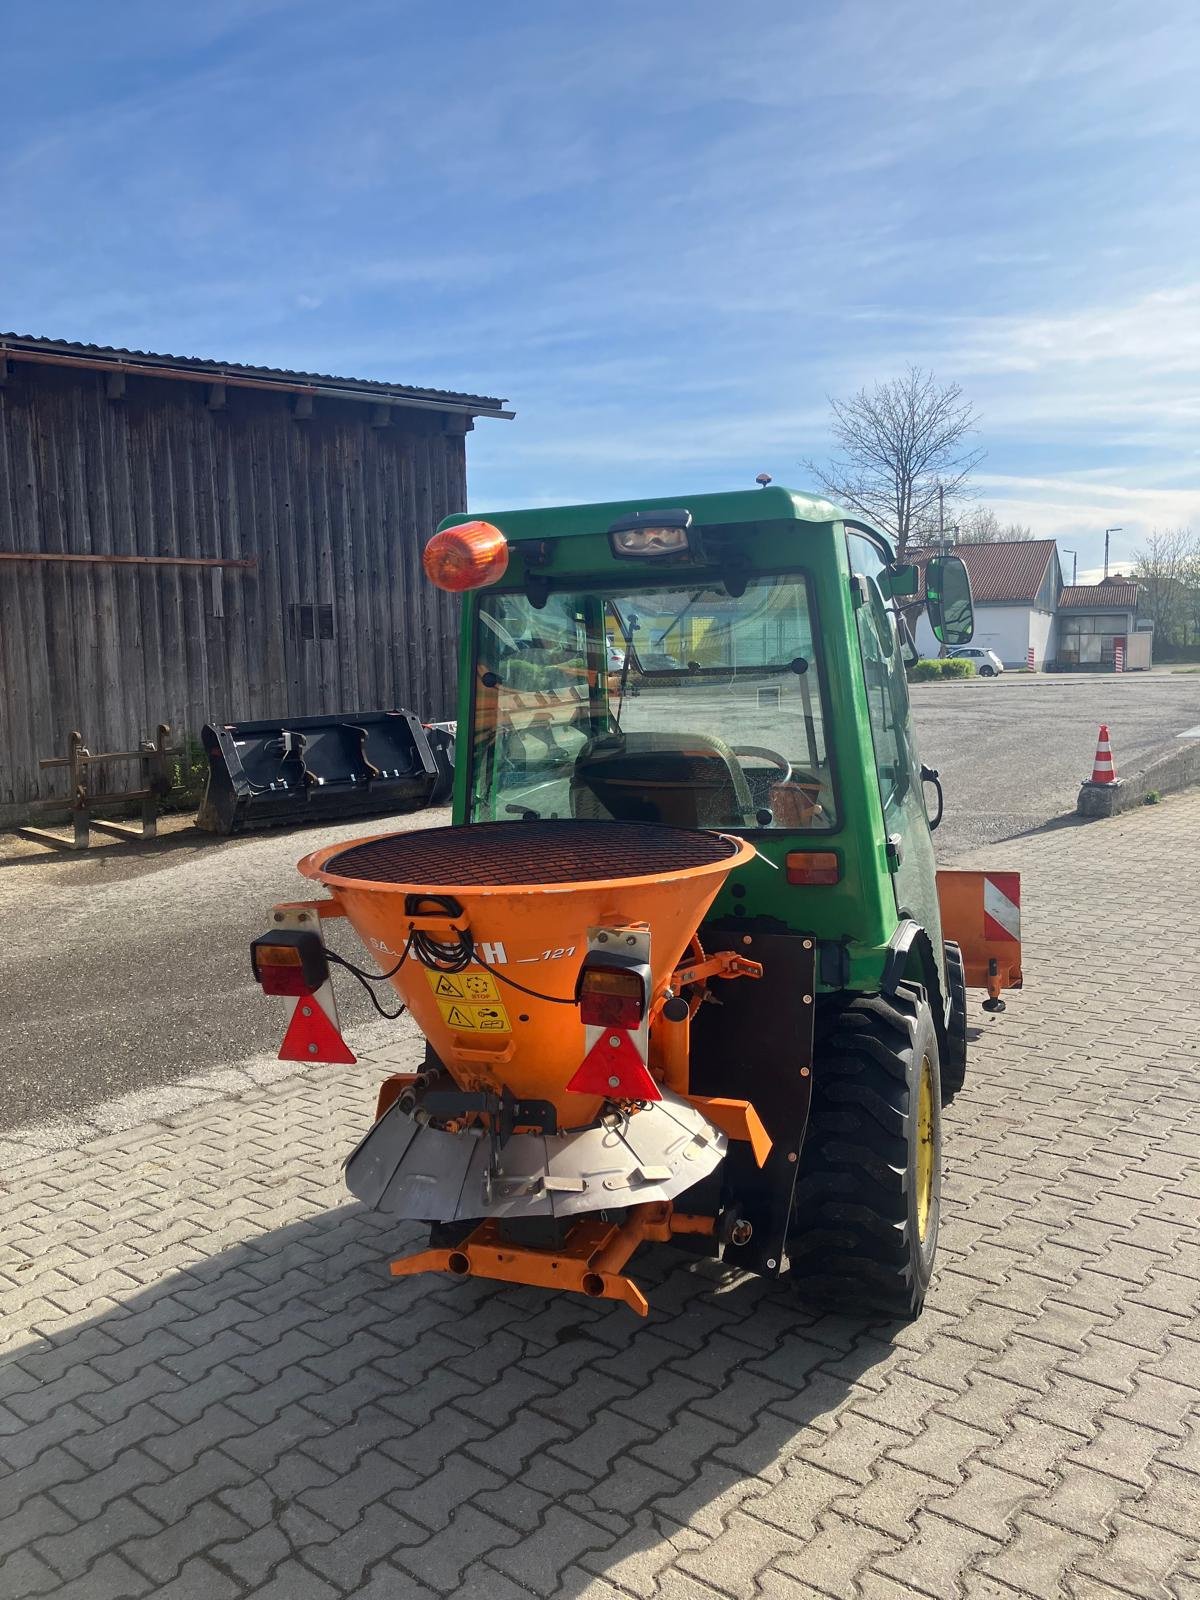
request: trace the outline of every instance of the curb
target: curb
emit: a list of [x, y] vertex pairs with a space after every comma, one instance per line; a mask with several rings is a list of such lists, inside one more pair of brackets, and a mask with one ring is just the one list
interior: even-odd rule
[[1200, 781], [1200, 739], [1180, 740], [1175, 748], [1158, 757], [1139, 772], [1107, 784], [1097, 784], [1087, 780], [1081, 785], [1077, 802], [1077, 815], [1090, 819], [1110, 817], [1142, 804], [1150, 792], [1163, 794], [1182, 789]]

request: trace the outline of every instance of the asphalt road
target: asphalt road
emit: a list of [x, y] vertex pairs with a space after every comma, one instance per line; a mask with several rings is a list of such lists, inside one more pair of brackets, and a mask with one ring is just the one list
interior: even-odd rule
[[[405, 818], [215, 842], [189, 829], [144, 850], [114, 844], [83, 858], [52, 856], [0, 839], [0, 915], [5, 934], [0, 960], [4, 1027], [0, 1047], [0, 1127], [15, 1127], [78, 1115], [90, 1105], [207, 1069], [277, 1052], [289, 1003], [264, 999], [249, 974], [247, 948], [273, 902], [312, 893], [293, 865], [303, 853], [331, 840], [448, 820], [445, 813], [427, 812]], [[1133, 765], [1200, 721], [1200, 675], [1154, 674], [1099, 678], [1024, 677], [916, 687], [913, 694], [923, 760], [942, 772], [948, 815], [936, 837], [940, 858], [1042, 825], [1072, 809], [1079, 780], [1090, 772], [1098, 723], [1109, 722], [1119, 768]], [[375, 1017], [352, 983], [343, 982], [338, 991], [351, 1044], [379, 1037]], [[332, 947], [359, 954], [352, 932], [335, 924], [329, 929]]]
[[998, 678], [911, 686], [922, 761], [939, 772], [945, 793], [945, 820], [934, 837], [941, 861], [975, 847], [1026, 832], [1073, 810], [1080, 782], [1091, 775], [1099, 725], [1109, 724], [1118, 773], [1145, 765], [1147, 758], [1173, 743], [1177, 734], [1200, 723], [1200, 674], [1157, 672], [1115, 676], [1006, 674]]

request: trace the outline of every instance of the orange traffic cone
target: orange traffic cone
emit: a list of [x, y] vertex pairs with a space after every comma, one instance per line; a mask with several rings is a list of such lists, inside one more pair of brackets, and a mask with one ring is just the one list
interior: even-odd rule
[[1091, 779], [1091, 783], [1106, 785], [1116, 781], [1117, 774], [1111, 748], [1108, 725], [1100, 725], [1098, 742]]

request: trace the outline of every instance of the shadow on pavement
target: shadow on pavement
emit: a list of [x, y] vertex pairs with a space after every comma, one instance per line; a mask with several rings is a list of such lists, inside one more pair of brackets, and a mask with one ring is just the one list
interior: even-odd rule
[[[194, 1592], [225, 1593], [229, 1579], [246, 1593], [307, 1567], [352, 1594], [385, 1557], [415, 1582], [447, 1594], [478, 1578], [478, 1594], [506, 1593], [491, 1564], [533, 1594], [579, 1594], [595, 1574], [664, 1562], [717, 1536], [754, 1475], [790, 1482], [778, 1459], [806, 1428], [819, 1446], [822, 1420], [848, 1392], [891, 1356], [895, 1326], [803, 1307], [785, 1285], [728, 1277], [722, 1267], [655, 1247], [634, 1263], [654, 1307], [645, 1322], [623, 1307], [520, 1287], [428, 1277], [391, 1280], [387, 1260], [421, 1242], [418, 1234], [352, 1204], [307, 1218], [181, 1267], [125, 1297], [118, 1274], [153, 1271], [153, 1260], [113, 1249], [95, 1289], [116, 1303], [63, 1331], [12, 1349], [0, 1373], [0, 1466], [8, 1475], [7, 1549], [30, 1543], [30, 1561], [82, 1586], [99, 1558], [127, 1563], [156, 1595], [192, 1560]], [[88, 1245], [66, 1215], [59, 1239], [84, 1253]], [[44, 1326], [54, 1311], [52, 1283], [35, 1314]]]

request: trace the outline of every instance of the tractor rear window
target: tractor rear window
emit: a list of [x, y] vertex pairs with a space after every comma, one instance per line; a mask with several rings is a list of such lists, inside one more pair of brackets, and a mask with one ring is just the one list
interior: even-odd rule
[[836, 826], [835, 796], [824, 724], [821, 673], [805, 581], [791, 575], [756, 579], [737, 597], [721, 587], [646, 588], [636, 592], [553, 593], [539, 610], [520, 594], [486, 594], [479, 602], [470, 811], [472, 820], [545, 817], [653, 821], [682, 827], [827, 831]]

